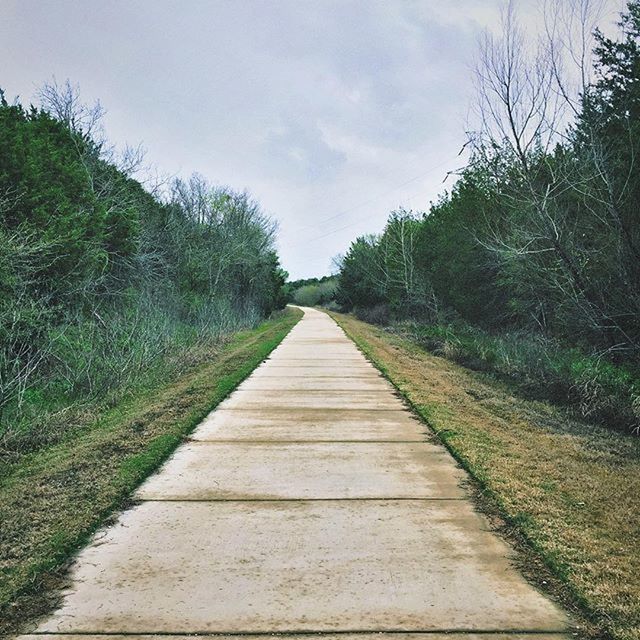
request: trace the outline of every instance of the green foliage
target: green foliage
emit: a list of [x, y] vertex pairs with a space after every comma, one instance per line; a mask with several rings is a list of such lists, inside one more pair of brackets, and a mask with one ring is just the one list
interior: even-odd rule
[[[341, 307], [375, 323], [414, 318], [420, 325], [433, 325], [432, 336], [424, 329], [424, 339], [439, 342], [446, 355], [524, 382], [531, 389], [538, 384], [542, 393], [578, 404], [583, 415], [636, 429], [640, 422], [637, 380], [628, 372], [637, 369], [640, 355], [640, 176], [637, 163], [640, 156], [640, 0], [631, 0], [621, 20], [618, 40], [596, 33], [595, 82], [584, 91], [573, 122], [554, 148], [547, 148], [539, 131], [524, 148], [512, 130], [490, 131], [474, 143], [472, 158], [453, 188], [423, 213], [392, 211], [382, 235], [357, 238], [341, 259], [337, 296]], [[497, 48], [488, 63], [493, 74], [504, 72], [500, 56], [509, 50]], [[455, 333], [455, 339], [437, 334], [443, 326], [477, 327]], [[519, 103], [515, 107], [525, 112], [536, 105], [534, 94], [532, 104]], [[490, 108], [504, 109], [501, 99], [518, 99], [500, 96]], [[496, 86], [485, 87], [484, 100], [489, 100]]]
[[297, 288], [293, 294], [293, 298], [296, 303], [305, 306], [315, 306], [317, 305], [326, 306], [334, 300], [337, 286], [335, 279], [329, 279], [317, 284], [310, 284]]
[[329, 307], [335, 304], [335, 300], [337, 287], [337, 278], [334, 276], [325, 276], [321, 278], [311, 278], [288, 282], [285, 286], [285, 294], [288, 302], [292, 302], [304, 306], [322, 306]]
[[596, 355], [587, 355], [577, 348], [568, 348], [558, 341], [517, 329], [497, 334], [463, 323], [452, 325], [425, 325], [405, 322], [396, 326], [395, 330], [409, 335], [430, 351], [476, 370], [489, 372], [511, 383], [515, 383], [524, 395], [538, 399], [549, 400], [574, 407], [582, 416], [598, 420], [610, 427], [627, 431], [636, 429], [639, 420], [640, 370], [612, 363]]
[[378, 244], [377, 240], [374, 236], [358, 237], [351, 245], [348, 251], [341, 261], [338, 288], [336, 298], [339, 304], [344, 308], [350, 309], [356, 307], [372, 306], [384, 302], [384, 293], [380, 285], [382, 277], [381, 271], [376, 259]]
[[56, 117], [45, 110], [9, 104], [0, 92], [0, 446], [11, 449], [19, 442], [39, 447], [48, 437], [37, 433], [51, 412], [59, 412], [78, 402], [114, 398], [142, 380], [150, 380], [179, 368], [176, 358], [188, 358], [189, 353], [208, 350], [224, 335], [253, 324], [285, 304], [283, 286], [287, 275], [280, 267], [274, 247], [275, 226], [249, 194], [212, 186], [198, 175], [187, 181], [175, 180], [163, 199], [150, 193], [118, 164], [112, 150], [77, 127], [82, 118]]
[[511, 315], [507, 306], [506, 292], [499, 278], [500, 273], [490, 252], [477, 239], [487, 230], [490, 220], [501, 216], [500, 203], [489, 187], [486, 173], [482, 167], [471, 165], [464, 173], [449, 196], [441, 198], [424, 217], [418, 235], [416, 258], [422, 277], [431, 282], [435, 296], [444, 306], [468, 321], [487, 326], [495, 326], [502, 323]]

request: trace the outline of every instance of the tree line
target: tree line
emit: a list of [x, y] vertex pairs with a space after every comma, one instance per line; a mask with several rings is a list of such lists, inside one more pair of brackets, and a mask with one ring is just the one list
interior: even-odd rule
[[109, 397], [143, 379], [179, 368], [186, 354], [215, 344], [223, 335], [252, 324], [284, 304], [284, 278], [274, 246], [276, 226], [250, 194], [212, 185], [200, 175], [153, 185], [140, 183], [135, 177], [144, 157], [138, 148], [117, 151], [105, 138], [101, 125], [101, 105], [87, 106], [80, 101], [77, 88], [68, 84], [47, 84], [39, 92], [41, 107], [25, 107], [0, 95], [0, 388], [0, 447], [9, 452], [59, 437], [45, 426], [51, 416], [79, 403]]
[[335, 298], [337, 287], [337, 278], [334, 276], [325, 276], [320, 278], [313, 278], [301, 279], [287, 282], [284, 289], [284, 293], [288, 302], [306, 306], [323, 306], [329, 308], [335, 306]]
[[[475, 111], [480, 125], [469, 137], [470, 160], [452, 189], [422, 213], [400, 210], [392, 213], [382, 234], [357, 238], [339, 261], [338, 302], [377, 322], [411, 318], [430, 326], [458, 327], [457, 349], [465, 342], [485, 368], [496, 356], [497, 336], [518, 333], [520, 342], [548, 346], [531, 350], [544, 364], [522, 367], [556, 383], [564, 377], [560, 395], [577, 396], [585, 412], [637, 429], [640, 419], [640, 182], [640, 1], [632, 0], [620, 18], [618, 36], [611, 38], [591, 26], [599, 14], [597, 2], [582, 1], [547, 4], [544, 39], [532, 44], [524, 35], [511, 4], [506, 8], [500, 36], [485, 35], [477, 58]], [[477, 343], [489, 344], [493, 335], [493, 347], [484, 355]], [[560, 350], [567, 356], [558, 364]]]

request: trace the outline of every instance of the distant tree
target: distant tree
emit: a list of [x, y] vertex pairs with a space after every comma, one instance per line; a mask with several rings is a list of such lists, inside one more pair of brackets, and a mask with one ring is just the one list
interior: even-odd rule
[[513, 310], [507, 308], [507, 291], [500, 281], [500, 269], [493, 253], [476, 240], [478, 235], [482, 236], [493, 220], [501, 218], [504, 214], [502, 204], [493, 191], [490, 178], [484, 168], [471, 164], [463, 173], [449, 195], [443, 197], [431, 206], [429, 212], [424, 215], [419, 231], [416, 256], [420, 277], [430, 282], [433, 292], [434, 305], [441, 310], [448, 309], [470, 322], [486, 326], [501, 326], [514, 320]]
[[332, 277], [328, 277], [320, 279], [309, 279], [314, 281], [295, 288], [292, 293], [293, 302], [305, 306], [313, 306], [320, 305], [325, 306], [332, 302], [335, 298], [337, 283], [336, 279]]
[[378, 237], [370, 235], [357, 238], [351, 245], [346, 254], [338, 259], [340, 275], [336, 296], [337, 302], [345, 309], [370, 306], [386, 302], [384, 295], [385, 275], [381, 269], [377, 253]]

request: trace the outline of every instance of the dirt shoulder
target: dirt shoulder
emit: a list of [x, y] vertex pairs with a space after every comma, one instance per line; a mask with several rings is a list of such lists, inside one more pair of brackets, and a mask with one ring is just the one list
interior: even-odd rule
[[282, 340], [303, 314], [298, 310], [288, 309], [276, 318], [265, 322], [254, 330], [239, 333], [211, 360], [164, 387], [148, 391], [121, 404], [101, 417], [95, 425], [76, 437], [24, 459], [3, 478], [0, 488], [0, 633], [14, 632], [27, 621], [43, 615], [56, 606], [59, 590], [64, 584], [66, 565], [76, 550], [118, 510], [127, 506], [132, 491], [157, 468], [203, 418], [243, 380]]
[[496, 528], [516, 546], [522, 571], [542, 590], [563, 602], [581, 626], [580, 637], [640, 640], [640, 555], [636, 549], [640, 530], [640, 494], [637, 489], [640, 478], [640, 440], [572, 419], [566, 411], [548, 404], [523, 399], [498, 382], [426, 352], [414, 343], [346, 315], [331, 314], [371, 361], [378, 366], [473, 478], [479, 507], [491, 516]]

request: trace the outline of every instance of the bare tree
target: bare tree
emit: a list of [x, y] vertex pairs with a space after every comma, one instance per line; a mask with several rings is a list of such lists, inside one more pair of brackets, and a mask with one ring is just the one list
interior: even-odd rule
[[558, 114], [558, 104], [553, 89], [553, 70], [547, 49], [539, 43], [535, 48], [529, 45], [518, 22], [512, 1], [503, 9], [501, 34], [498, 38], [487, 31], [481, 39], [479, 61], [475, 70], [476, 98], [476, 112], [480, 119], [482, 132], [491, 139], [507, 146], [521, 164], [524, 171], [529, 171], [529, 155], [538, 147], [547, 150], [555, 137]]
[[545, 0], [543, 13], [545, 30], [545, 43], [555, 88], [564, 106], [576, 117], [580, 115], [583, 99], [591, 82], [594, 63], [595, 30], [604, 13], [605, 0], [565, 0], [561, 2]]
[[[589, 159], [570, 153], [550, 153], [551, 147], [566, 138], [566, 109], [576, 112], [589, 82], [591, 62], [588, 33], [592, 22], [599, 14], [598, 4], [583, 0], [572, 0], [561, 10], [554, 4], [546, 17], [546, 40], [530, 45], [518, 24], [512, 3], [508, 4], [503, 15], [501, 36], [497, 37], [487, 34], [482, 41], [476, 74], [477, 108], [482, 130], [474, 139], [476, 157], [484, 158], [485, 165], [498, 170], [495, 181], [514, 215], [506, 224], [499, 223], [481, 242], [515, 273], [515, 279], [553, 292], [548, 301], [573, 307], [572, 320], [587, 325], [602, 335], [611, 349], [618, 349], [621, 342], [638, 348], [620, 321], [620, 310], [611, 306], [606, 286], [594, 279], [592, 266], [603, 260], [603, 243], [593, 241], [600, 237], [611, 237], [612, 228], [620, 225], [602, 161], [603, 154], [595, 144], [587, 152], [596, 156]], [[579, 81], [572, 84], [564, 72], [567, 58], [576, 67]], [[623, 279], [630, 279], [622, 261], [613, 268]], [[572, 198], [583, 199], [581, 213], [577, 218]], [[593, 190], [598, 181], [605, 186]]]
[[78, 84], [72, 84], [69, 79], [60, 85], [54, 77], [51, 81], [46, 82], [37, 90], [37, 96], [42, 107], [64, 123], [74, 132], [82, 134], [94, 140], [104, 141], [102, 122], [105, 111], [98, 100], [92, 105], [88, 105], [83, 102], [80, 95], [80, 89]]

